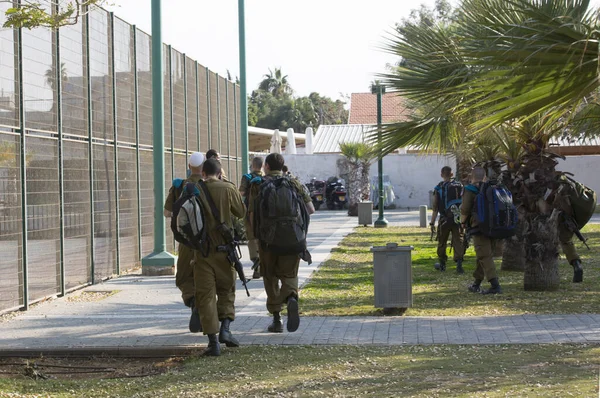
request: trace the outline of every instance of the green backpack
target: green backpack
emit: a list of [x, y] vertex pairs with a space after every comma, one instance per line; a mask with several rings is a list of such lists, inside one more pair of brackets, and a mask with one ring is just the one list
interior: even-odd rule
[[597, 196], [593, 190], [578, 182], [568, 177], [566, 178], [570, 184], [571, 188], [568, 195], [573, 213], [573, 217], [579, 229], [582, 229], [589, 221], [596, 210]]

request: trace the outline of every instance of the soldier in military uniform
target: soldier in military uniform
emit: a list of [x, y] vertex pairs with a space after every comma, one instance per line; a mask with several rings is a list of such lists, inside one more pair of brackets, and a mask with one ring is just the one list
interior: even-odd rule
[[[231, 335], [230, 324], [235, 318], [235, 289], [236, 273], [232, 264], [227, 258], [227, 253], [218, 249], [227, 243], [218, 227], [223, 224], [231, 230], [233, 226], [231, 221], [233, 216], [239, 218], [244, 217], [246, 210], [238, 190], [233, 183], [224, 181], [218, 179], [221, 169], [221, 164], [215, 159], [209, 159], [204, 162], [202, 173], [206, 187], [220, 215], [218, 220], [214, 217], [205, 193], [202, 189], [199, 197], [204, 210], [205, 224], [208, 234], [208, 250], [206, 256], [199, 251], [194, 251], [194, 277], [196, 305], [199, 310], [200, 317], [203, 327], [203, 333], [209, 337], [209, 343], [204, 355], [213, 356], [220, 355], [220, 343], [224, 343], [228, 347], [237, 347], [240, 343]], [[219, 320], [221, 324], [219, 329]]]
[[[498, 294], [502, 292], [498, 279], [493, 258], [492, 240], [482, 234], [478, 230], [478, 224], [475, 206], [476, 197], [483, 183], [485, 176], [485, 170], [480, 167], [475, 167], [472, 171], [471, 184], [465, 187], [461, 208], [461, 224], [468, 233], [472, 235], [477, 259], [477, 265], [473, 275], [475, 279], [468, 289], [472, 292], [486, 294]], [[486, 290], [482, 290], [480, 286], [485, 277], [490, 282], [491, 288]]]
[[[220, 155], [217, 150], [213, 149], [209, 149], [206, 153], [206, 159], [215, 159], [220, 162]], [[218, 178], [224, 180], [224, 181], [228, 181], [226, 174], [221, 170], [220, 174], [219, 174]]]
[[[183, 244], [179, 244], [178, 253], [176, 276], [175, 282], [182, 294], [182, 298], [185, 305], [191, 308], [192, 312], [189, 323], [189, 330], [193, 333], [199, 333], [202, 329], [201, 324], [194, 298], [195, 293], [194, 288], [193, 265], [194, 254], [192, 249]], [[190, 182], [196, 183], [202, 179], [201, 166], [204, 161], [204, 155], [199, 152], [195, 152], [190, 156], [188, 164], [189, 169], [187, 179], [175, 179], [169, 191], [164, 206], [164, 216], [170, 218], [172, 215], [173, 205], [180, 196], [186, 184]]]
[[[263, 163], [263, 157], [254, 157], [251, 164], [251, 172], [242, 176], [242, 177], [239, 189], [245, 204], [248, 205], [251, 184], [260, 184], [263, 175], [262, 171]], [[246, 234], [248, 241], [248, 247], [250, 259], [253, 263], [252, 267], [254, 271], [253, 275], [253, 279], [257, 279], [260, 278], [260, 267], [258, 247], [258, 241], [255, 237], [249, 220], [249, 213], [245, 219], [245, 224]]]
[[[298, 271], [300, 259], [300, 254], [281, 255], [270, 250], [260, 241], [259, 254], [261, 265], [261, 272], [267, 297], [267, 310], [273, 314], [273, 321], [268, 327], [268, 332], [279, 333], [283, 332], [283, 324], [280, 313], [284, 304], [286, 304], [288, 313], [287, 330], [292, 333], [298, 329], [300, 321], [298, 303]], [[284, 157], [280, 154], [272, 153], [265, 159], [265, 180], [283, 178]], [[306, 206], [307, 214], [313, 214], [315, 210], [311, 199], [301, 183], [296, 179], [290, 179], [297, 193]], [[249, 204], [250, 220], [261, 224], [261, 220], [253, 216], [255, 201], [259, 199], [260, 187], [256, 185], [251, 187]], [[253, 226], [256, 232], [259, 226]]]

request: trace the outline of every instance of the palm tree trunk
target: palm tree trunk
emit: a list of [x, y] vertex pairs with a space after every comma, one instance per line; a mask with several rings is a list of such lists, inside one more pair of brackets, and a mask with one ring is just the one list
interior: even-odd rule
[[525, 226], [524, 215], [520, 212], [515, 236], [504, 240], [501, 268], [502, 271], [508, 271], [525, 272], [526, 254], [524, 240], [524, 230]]
[[558, 239], [557, 224], [559, 212], [555, 209], [550, 216], [539, 214], [528, 214], [526, 221], [525, 248], [526, 246], [526, 261], [524, 277], [524, 290], [529, 291], [553, 291], [559, 288], [560, 280], [558, 269]]
[[348, 216], [358, 216], [358, 202], [360, 201], [361, 193], [360, 167], [358, 163], [349, 162], [349, 205]]

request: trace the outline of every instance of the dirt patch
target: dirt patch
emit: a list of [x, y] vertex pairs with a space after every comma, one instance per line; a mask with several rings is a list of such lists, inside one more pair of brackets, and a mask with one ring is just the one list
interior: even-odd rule
[[119, 290], [115, 290], [111, 291], [82, 291], [81, 293], [67, 296], [66, 300], [69, 302], [96, 302], [104, 299], [120, 292]]
[[185, 358], [181, 357], [157, 358], [117, 358], [101, 356], [103, 357], [77, 358], [48, 358], [44, 357], [36, 358], [0, 358], [0, 378], [27, 378], [39, 380], [48, 379], [71, 380], [86, 379], [136, 378], [158, 375], [182, 366]]

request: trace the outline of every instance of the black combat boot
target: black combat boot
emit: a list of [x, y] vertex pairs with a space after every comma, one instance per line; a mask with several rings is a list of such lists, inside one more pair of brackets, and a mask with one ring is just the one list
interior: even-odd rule
[[499, 282], [497, 278], [494, 278], [489, 281], [491, 285], [491, 288], [486, 290], [482, 290], [481, 293], [485, 295], [490, 294], [502, 294], [502, 291]]
[[468, 287], [469, 292], [478, 293], [481, 291], [480, 285], [482, 281], [483, 280], [477, 279]]
[[198, 333], [202, 331], [202, 327], [200, 319], [198, 310], [195, 305], [195, 300], [191, 299], [191, 303], [190, 307], [191, 309], [191, 314], [189, 322], [189, 329], [191, 333]]
[[283, 323], [281, 319], [280, 312], [274, 312], [273, 315], [273, 321], [268, 327], [268, 331], [272, 333], [282, 333], [283, 331]]
[[260, 272], [260, 262], [258, 258], [257, 259], [253, 259], [253, 266], [252, 264], [253, 274], [252, 279], [258, 279], [261, 277]]
[[289, 296], [287, 300], [287, 310], [288, 318], [286, 327], [288, 332], [295, 332], [298, 328], [300, 323], [299, 312], [299, 308], [297, 298], [293, 296]]
[[456, 262], [456, 272], [459, 274], [464, 274], [464, 270], [462, 266], [462, 264], [463, 260], [459, 260], [457, 261]]
[[442, 271], [442, 272], [446, 270], [446, 265], [445, 261], [441, 261], [433, 265], [436, 270]]
[[228, 347], [239, 347], [239, 342], [232, 335], [230, 331], [230, 327], [231, 319], [227, 318], [222, 320], [219, 336], [219, 342], [224, 344]]
[[573, 283], [581, 283], [583, 280], [583, 270], [582, 263], [580, 259], [576, 259], [571, 262], [571, 264], [574, 270]]
[[207, 347], [204, 351], [202, 355], [205, 356], [220, 356], [220, 345], [217, 339], [217, 338], [216, 334], [208, 334], [209, 342]]

